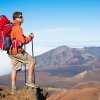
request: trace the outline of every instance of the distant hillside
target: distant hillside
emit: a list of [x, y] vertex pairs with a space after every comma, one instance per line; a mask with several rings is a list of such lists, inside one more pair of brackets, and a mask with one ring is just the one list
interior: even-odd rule
[[77, 79], [78, 81], [82, 80], [80, 81], [85, 81], [83, 80], [88, 81], [94, 80], [92, 81], [98, 81], [96, 80], [100, 81], [100, 68], [96, 68], [98, 69], [94, 69], [87, 71], [85, 71], [73, 77], [72, 76], [72, 80], [76, 79], [75, 80]]
[[77, 48], [71, 48], [67, 46], [60, 46], [60, 47], [53, 49], [43, 54], [36, 57], [37, 64], [36, 66], [37, 68], [35, 69], [40, 70], [45, 70], [50, 71], [53, 73], [50, 75], [56, 75], [73, 76], [86, 70], [89, 70], [95, 68], [100, 68], [100, 47], [93, 47]]
[[100, 47], [86, 47], [84, 48], [85, 52], [87, 52], [93, 55], [98, 59], [100, 59]]
[[75, 89], [67, 91], [63, 91], [60, 93], [56, 93], [49, 97], [47, 100], [100, 100], [100, 86], [98, 87], [93, 88], [89, 88], [79, 89], [80, 90], [76, 89], [75, 91]]

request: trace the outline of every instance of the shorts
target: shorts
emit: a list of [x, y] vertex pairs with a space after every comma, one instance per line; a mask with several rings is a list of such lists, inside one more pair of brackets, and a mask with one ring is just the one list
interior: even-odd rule
[[35, 60], [31, 55], [26, 52], [24, 52], [14, 55], [9, 55], [10, 58], [12, 63], [12, 70], [21, 70], [22, 68], [22, 64], [28, 64], [28, 65], [35, 61]]

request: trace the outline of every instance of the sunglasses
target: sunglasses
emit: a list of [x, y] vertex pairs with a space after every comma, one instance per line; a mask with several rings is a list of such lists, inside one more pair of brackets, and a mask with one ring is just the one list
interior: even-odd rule
[[22, 20], [23, 16], [21, 15], [16, 18], [21, 18]]

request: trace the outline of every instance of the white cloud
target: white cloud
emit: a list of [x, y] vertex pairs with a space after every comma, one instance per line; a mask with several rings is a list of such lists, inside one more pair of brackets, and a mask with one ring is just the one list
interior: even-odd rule
[[80, 30], [79, 28], [54, 28], [52, 29], [45, 29], [37, 31], [35, 32], [38, 33], [63, 33], [76, 32]]
[[11, 61], [7, 54], [5, 54], [7, 53], [3, 51], [2, 53], [0, 50], [0, 77], [2, 75], [9, 74], [10, 73], [12, 68]]
[[[34, 54], [35, 56], [40, 55], [50, 50], [55, 48], [56, 47], [46, 46], [34, 46]], [[32, 54], [31, 46], [29, 45], [28, 44], [26, 50], [29, 54], [33, 55]]]

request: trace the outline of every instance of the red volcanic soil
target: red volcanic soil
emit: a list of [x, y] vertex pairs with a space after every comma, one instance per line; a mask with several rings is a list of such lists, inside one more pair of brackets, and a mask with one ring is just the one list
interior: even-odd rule
[[[36, 72], [35, 75], [36, 79], [36, 83], [41, 86], [44, 87], [59, 87], [57, 86], [58, 84], [59, 83], [64, 83], [66, 81], [67, 77], [59, 76], [60, 77], [56, 76], [50, 76], [48, 72]], [[22, 72], [19, 72], [17, 78], [17, 86], [20, 88], [24, 86], [25, 82], [25, 75], [24, 74], [26, 73]], [[11, 84], [11, 76], [9, 75], [4, 76], [0, 77], [0, 85], [5, 85], [10, 86]], [[58, 85], [62, 87], [64, 86], [61, 84]], [[66, 84], [65, 85], [66, 87]]]
[[89, 81], [87, 82], [81, 82], [77, 84], [72, 88], [75, 89], [81, 89], [85, 88], [94, 87], [100, 86], [100, 82], [93, 81]]
[[100, 87], [95, 87], [97, 88], [87, 88], [78, 90], [74, 90], [73, 88], [73, 90], [65, 91], [63, 93], [63, 91], [60, 93], [58, 93], [54, 94], [47, 99], [48, 100], [100, 100]]

